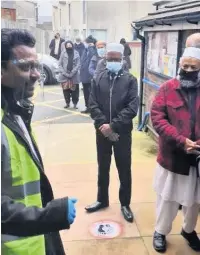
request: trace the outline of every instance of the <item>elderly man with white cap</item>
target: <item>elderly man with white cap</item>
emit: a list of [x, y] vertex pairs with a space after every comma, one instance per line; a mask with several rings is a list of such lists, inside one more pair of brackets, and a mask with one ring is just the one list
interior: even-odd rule
[[186, 48], [180, 61], [180, 68], [177, 78], [170, 80], [160, 87], [159, 91], [153, 103], [151, 113], [152, 124], [159, 135], [159, 148], [154, 186], [157, 196], [156, 220], [155, 231], [153, 241], [153, 245], [156, 251], [161, 252], [165, 252], [167, 248], [166, 237], [170, 232], [172, 228], [172, 224], [178, 212], [180, 203], [183, 207], [183, 211], [184, 221], [181, 234], [186, 240], [191, 248], [196, 251], [200, 251], [200, 241], [195, 230], [200, 207], [200, 171], [198, 161], [198, 156], [200, 153], [200, 49], [192, 47]]
[[90, 112], [95, 124], [96, 132], [97, 155], [98, 159], [98, 189], [97, 202], [85, 208], [87, 212], [94, 212], [109, 206], [109, 196], [108, 192], [109, 184], [109, 175], [112, 152], [113, 149], [117, 168], [119, 173], [120, 184], [119, 197], [121, 205], [121, 210], [124, 217], [128, 222], [133, 222], [133, 214], [130, 207], [129, 207], [131, 199], [131, 188], [132, 184], [131, 177], [131, 145], [132, 139], [131, 134], [133, 127], [132, 119], [137, 115], [138, 107], [138, 87], [136, 78], [127, 72], [124, 72], [122, 68], [123, 62], [123, 55], [124, 49], [123, 45], [116, 43], [111, 43], [107, 45], [106, 54], [106, 70], [100, 73], [94, 78], [90, 99]]

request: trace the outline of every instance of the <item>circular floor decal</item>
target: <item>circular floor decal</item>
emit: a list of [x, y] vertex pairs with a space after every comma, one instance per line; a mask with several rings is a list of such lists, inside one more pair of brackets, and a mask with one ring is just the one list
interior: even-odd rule
[[122, 231], [122, 227], [121, 224], [114, 221], [106, 220], [102, 220], [104, 221], [100, 221], [93, 223], [90, 227], [90, 232], [94, 237], [101, 238], [114, 238], [120, 235]]

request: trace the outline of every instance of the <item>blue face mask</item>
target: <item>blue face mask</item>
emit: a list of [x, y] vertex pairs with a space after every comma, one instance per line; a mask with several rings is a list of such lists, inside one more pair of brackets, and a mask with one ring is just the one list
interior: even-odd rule
[[109, 71], [113, 73], [118, 74], [118, 73], [122, 68], [122, 62], [111, 62], [107, 61], [107, 63], [106, 67]]
[[97, 48], [97, 52], [99, 56], [99, 57], [103, 58], [105, 56], [106, 50], [105, 48], [99, 48], [98, 50]]

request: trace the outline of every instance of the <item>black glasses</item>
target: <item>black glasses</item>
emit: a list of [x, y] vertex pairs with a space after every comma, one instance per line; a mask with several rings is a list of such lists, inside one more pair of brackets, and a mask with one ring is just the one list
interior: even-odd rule
[[38, 71], [42, 70], [42, 65], [37, 61], [32, 61], [21, 59], [19, 60], [12, 60], [12, 63], [17, 66], [20, 70], [25, 72], [37, 70]]

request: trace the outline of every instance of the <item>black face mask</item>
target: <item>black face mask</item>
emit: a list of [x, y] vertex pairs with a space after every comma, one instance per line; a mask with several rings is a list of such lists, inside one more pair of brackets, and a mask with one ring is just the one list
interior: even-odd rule
[[71, 52], [73, 52], [73, 48], [66, 48], [66, 51], [70, 53]]
[[180, 77], [184, 80], [195, 81], [198, 79], [199, 70], [195, 71], [188, 72], [182, 69], [181, 68], [179, 73]]

